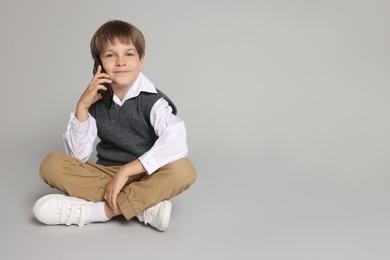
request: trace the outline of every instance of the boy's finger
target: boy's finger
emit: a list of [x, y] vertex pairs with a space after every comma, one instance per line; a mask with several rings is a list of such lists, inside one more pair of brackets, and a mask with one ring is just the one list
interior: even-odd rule
[[99, 65], [95, 74], [94, 73], [94, 78], [96, 78], [97, 80], [98, 76], [99, 75], [102, 73], [102, 69], [101, 65]]
[[116, 204], [116, 196], [113, 192], [112, 197], [113, 195], [112, 202], [112, 207], [111, 208], [115, 211], [117, 207]]

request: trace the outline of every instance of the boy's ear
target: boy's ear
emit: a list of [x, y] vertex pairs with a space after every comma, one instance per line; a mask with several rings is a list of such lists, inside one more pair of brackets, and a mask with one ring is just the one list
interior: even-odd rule
[[144, 57], [140, 58], [140, 70], [143, 70], [144, 66]]

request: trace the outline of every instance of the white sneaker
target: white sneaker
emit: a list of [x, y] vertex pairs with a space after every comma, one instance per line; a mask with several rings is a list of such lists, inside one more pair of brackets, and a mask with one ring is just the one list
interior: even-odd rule
[[167, 228], [169, 223], [172, 205], [171, 201], [165, 200], [158, 203], [158, 204], [143, 211], [138, 214], [137, 217], [140, 222], [143, 222], [152, 226], [161, 231], [165, 231]]
[[81, 227], [89, 223], [89, 215], [90, 209], [89, 209], [91, 202], [81, 199], [73, 197], [70, 197], [58, 194], [53, 194], [51, 195], [47, 195], [41, 198], [35, 203], [34, 208], [34, 214], [37, 219], [41, 222], [48, 225], [58, 225], [63, 224], [68, 225], [75, 224]]

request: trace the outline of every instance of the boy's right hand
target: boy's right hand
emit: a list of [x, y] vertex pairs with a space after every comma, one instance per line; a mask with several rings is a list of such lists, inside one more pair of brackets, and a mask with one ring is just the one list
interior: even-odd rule
[[97, 101], [102, 98], [101, 94], [97, 92], [101, 89], [106, 91], [106, 87], [102, 83], [109, 83], [113, 82], [109, 79], [109, 75], [101, 72], [102, 68], [99, 64], [96, 74], [93, 77], [91, 81], [84, 92], [81, 96], [77, 104], [75, 117], [81, 122], [85, 122], [88, 118], [88, 111], [91, 106]]

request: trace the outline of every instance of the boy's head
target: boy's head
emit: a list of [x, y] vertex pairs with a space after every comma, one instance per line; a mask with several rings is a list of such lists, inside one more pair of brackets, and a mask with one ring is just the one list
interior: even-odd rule
[[90, 46], [91, 54], [93, 58], [100, 55], [109, 45], [113, 45], [118, 42], [124, 44], [133, 44], [137, 51], [140, 59], [144, 58], [145, 52], [145, 39], [141, 31], [137, 28], [131, 24], [123, 21], [116, 20], [112, 20], [104, 24], [96, 31], [91, 40]]

